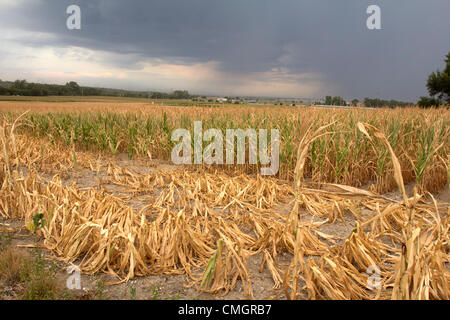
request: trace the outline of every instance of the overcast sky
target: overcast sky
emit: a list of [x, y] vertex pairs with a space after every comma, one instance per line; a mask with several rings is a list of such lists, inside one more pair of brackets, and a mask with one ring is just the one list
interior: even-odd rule
[[[23, 79], [48, 83], [63, 83], [73, 80], [82, 85], [142, 90], [170, 91], [176, 89], [186, 89], [192, 93], [220, 95], [320, 98], [326, 95], [339, 95], [348, 99], [370, 97], [414, 101], [427, 93], [425, 85], [428, 74], [444, 67], [443, 59], [450, 50], [450, 0], [444, 0], [229, 0], [14, 0], [0, 0], [0, 79], [7, 80]], [[380, 5], [382, 30], [367, 30], [367, 7], [372, 4]], [[81, 30], [68, 30], [66, 9], [71, 3], [81, 7]]]

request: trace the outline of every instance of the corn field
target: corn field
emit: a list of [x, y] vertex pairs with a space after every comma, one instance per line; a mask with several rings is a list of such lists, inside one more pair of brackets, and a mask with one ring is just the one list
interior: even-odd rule
[[[25, 226], [33, 225], [33, 217], [40, 213], [45, 224], [39, 230], [29, 229], [45, 238], [44, 244], [61, 262], [77, 264], [84, 274], [108, 273], [114, 276], [119, 283], [150, 275], [182, 274], [186, 276], [186, 285], [207, 293], [226, 295], [240, 284], [247, 299], [255, 296], [248, 260], [258, 259], [261, 272], [268, 272], [273, 283], [273, 299], [450, 299], [449, 242], [450, 204], [437, 198], [438, 194], [450, 192], [450, 112], [448, 108], [425, 110], [417, 108], [380, 110], [253, 107], [173, 107], [126, 103], [106, 106], [102, 103], [30, 104], [1, 103], [0, 216], [4, 219], [21, 219]], [[195, 120], [202, 120], [204, 130], [214, 127], [223, 131], [234, 128], [280, 129], [280, 170], [275, 177], [258, 176], [259, 165], [187, 166], [166, 170], [153, 164], [153, 160], [169, 160], [172, 147], [171, 132], [179, 128], [192, 129]], [[350, 218], [355, 227], [345, 235], [335, 235], [325, 230], [339, 221], [345, 223]], [[143, 173], [117, 162], [117, 155], [127, 155], [129, 163], [142, 163], [152, 169]], [[79, 186], [70, 179], [78, 172], [89, 172], [92, 180], [87, 188]], [[375, 290], [367, 287], [372, 276], [366, 270], [377, 265], [381, 281]]]

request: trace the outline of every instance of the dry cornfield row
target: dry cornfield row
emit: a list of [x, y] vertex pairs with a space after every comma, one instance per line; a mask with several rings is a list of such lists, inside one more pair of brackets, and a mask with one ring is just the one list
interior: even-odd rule
[[[1, 166], [0, 215], [6, 219], [21, 219], [29, 226], [36, 214], [42, 213], [45, 224], [40, 231], [45, 239], [44, 245], [54, 253], [55, 257], [68, 263], [76, 263], [84, 273], [91, 274], [102, 272], [115, 275], [120, 283], [138, 276], [165, 274], [186, 274], [187, 285], [198, 287], [201, 291], [226, 294], [240, 282], [247, 297], [253, 298], [252, 277], [247, 265], [248, 259], [261, 258], [261, 270], [268, 270], [273, 280], [274, 298], [283, 296], [289, 299], [299, 299], [304, 292], [309, 299], [449, 299], [450, 294], [448, 265], [450, 261], [448, 230], [450, 209], [447, 204], [439, 203], [419, 185], [411, 198], [405, 192], [401, 163], [385, 136], [372, 125], [355, 122], [355, 130], [371, 143], [385, 145], [392, 168], [394, 182], [398, 185], [402, 200], [396, 200], [370, 191], [335, 183], [321, 183], [321, 188], [316, 190], [316, 184], [303, 180], [308, 166], [308, 152], [321, 134], [332, 130], [332, 125], [304, 130], [295, 158], [294, 182], [277, 177], [264, 178], [239, 172], [232, 174], [222, 171], [184, 168], [141, 174], [110, 161], [102, 162], [93, 154], [76, 152], [72, 148], [29, 136], [26, 132], [16, 133], [26, 121], [4, 122], [0, 128], [2, 147], [0, 159]], [[83, 169], [97, 174], [98, 186], [83, 188], [63, 181], [69, 169]], [[354, 217], [356, 228], [343, 238], [324, 232], [321, 227], [347, 217]], [[379, 291], [366, 288], [369, 277], [366, 270], [372, 266], [380, 267], [382, 281]], [[137, 195], [146, 195], [144, 206], [137, 211], [129, 202]], [[116, 186], [121, 194], [108, 191], [104, 184]], [[292, 258], [286, 263], [279, 258], [285, 252]], [[280, 211], [280, 204], [288, 206], [286, 212]], [[98, 175], [102, 169], [107, 178]]]
[[[20, 132], [56, 143], [61, 143], [76, 150], [84, 150], [111, 155], [126, 153], [130, 159], [160, 159], [169, 160], [174, 143], [170, 138], [174, 129], [185, 128], [193, 132], [193, 121], [202, 120], [203, 129], [216, 128], [224, 132], [228, 128], [276, 129], [280, 130], [280, 168], [277, 178], [294, 181], [294, 165], [298, 162], [296, 150], [310, 125], [314, 129], [333, 123], [328, 129], [328, 133], [312, 142], [308, 151], [303, 174], [318, 186], [324, 182], [368, 188], [379, 193], [384, 193], [396, 189], [388, 149], [380, 141], [367, 139], [357, 127], [358, 122], [370, 123], [385, 134], [400, 162], [405, 183], [416, 183], [423, 192], [438, 192], [448, 185], [450, 178], [450, 112], [448, 108], [425, 110], [417, 108], [368, 110], [362, 109], [334, 109], [274, 107], [170, 107], [139, 103], [103, 103], [97, 102], [81, 103], [0, 102], [0, 109], [12, 122], [22, 111], [31, 110], [24, 118]], [[256, 174], [260, 169], [259, 165], [221, 166], [220, 170], [231, 174], [237, 171], [248, 174]]]

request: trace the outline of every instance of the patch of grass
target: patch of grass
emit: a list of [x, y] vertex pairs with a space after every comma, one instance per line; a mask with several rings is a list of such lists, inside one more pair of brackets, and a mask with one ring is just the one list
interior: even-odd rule
[[24, 283], [23, 299], [28, 300], [56, 300], [63, 296], [64, 289], [57, 283], [56, 276], [56, 269], [54, 265], [48, 266], [45, 263], [40, 250], [36, 250], [36, 254], [34, 260], [31, 261], [31, 265], [23, 265], [22, 272], [22, 280]]
[[35, 257], [30, 256], [26, 251], [7, 246], [2, 249], [0, 253], [0, 280], [7, 286], [12, 288], [17, 298], [28, 300], [54, 300], [59, 299], [64, 296], [64, 289], [59, 286], [56, 279], [56, 270], [54, 266], [47, 266], [43, 258], [40, 250], [36, 250]]
[[129, 287], [130, 295], [130, 299], [132, 300], [136, 300], [136, 288], [131, 286]]
[[152, 285], [152, 300], [160, 300], [160, 290], [156, 285]]
[[98, 300], [105, 300], [106, 298], [105, 289], [105, 285], [103, 280], [101, 279], [97, 279], [95, 282], [95, 291], [96, 289], [95, 298]]
[[30, 272], [31, 259], [27, 256], [24, 251], [15, 249], [11, 247], [6, 247], [1, 249], [0, 256], [0, 278], [5, 284], [9, 286], [13, 286], [18, 283], [22, 281]]
[[[3, 249], [11, 244], [12, 240], [12, 233], [3, 231], [0, 231], [0, 250], [3, 251]], [[450, 171], [449, 172], [450, 174]]]

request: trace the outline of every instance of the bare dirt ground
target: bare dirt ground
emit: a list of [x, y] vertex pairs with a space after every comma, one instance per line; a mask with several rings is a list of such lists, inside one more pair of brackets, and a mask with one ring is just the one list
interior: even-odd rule
[[[82, 274], [81, 279], [81, 290], [69, 290], [67, 297], [74, 299], [141, 299], [145, 300], [172, 299], [245, 299], [242, 285], [239, 281], [236, 287], [226, 295], [203, 293], [196, 288], [187, 286], [186, 275], [158, 275], [143, 277], [138, 277], [129, 282], [115, 285], [105, 285], [105, 283], [117, 281], [117, 279], [105, 274], [88, 275]], [[62, 178], [63, 183], [69, 185], [75, 184], [79, 188], [101, 188], [107, 192], [119, 197], [127, 198], [127, 204], [138, 211], [148, 204], [152, 198], [145, 194], [130, 194], [123, 188], [110, 182], [111, 177], [106, 171], [107, 160], [101, 160], [98, 172], [87, 169], [73, 170], [65, 172]], [[43, 248], [43, 239], [31, 234], [25, 227], [23, 221], [0, 220], [0, 231], [9, 237], [9, 246], [23, 248], [31, 255], [35, 255], [37, 246], [41, 251], [48, 265], [56, 265], [57, 269], [56, 278], [61, 287], [66, 287], [66, 281], [69, 276], [67, 272], [67, 264], [59, 262], [51, 252]], [[261, 255], [256, 255], [247, 260], [248, 268], [252, 283], [255, 299], [269, 299], [277, 293], [274, 289], [274, 283], [267, 267], [260, 273]], [[180, 169], [167, 162], [155, 160], [149, 161], [130, 160], [124, 155], [118, 155], [114, 161], [119, 166], [138, 174], [146, 174], [163, 170], [167, 171]], [[355, 228], [356, 219], [351, 214], [346, 214], [343, 219], [338, 219], [332, 223], [324, 223], [319, 230], [327, 234], [337, 237], [337, 243], [343, 242]], [[17, 299], [13, 288], [0, 284], [0, 299]], [[438, 194], [434, 195], [439, 204], [448, 206], [450, 199], [450, 193], [448, 189], [444, 189]], [[294, 198], [284, 203], [279, 203], [276, 207], [277, 212], [286, 214], [292, 209]], [[292, 255], [288, 253], [281, 253], [279, 260], [280, 268], [288, 265], [292, 259]], [[305, 213], [302, 218], [306, 221], [324, 222], [316, 217]], [[394, 199], [401, 200], [399, 192], [390, 192], [384, 196]], [[372, 214], [369, 210], [362, 210], [361, 215], [366, 216]], [[412, 193], [413, 185], [407, 185], [408, 194]], [[201, 275], [204, 270], [194, 270], [196, 274]], [[52, 174], [42, 174], [48, 179], [52, 178]], [[286, 299], [283, 294], [277, 299]], [[306, 298], [306, 292], [304, 294], [302, 298]]]

